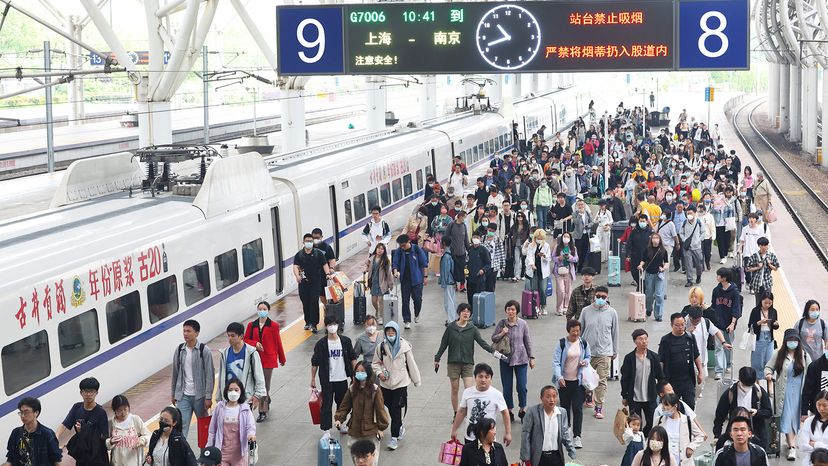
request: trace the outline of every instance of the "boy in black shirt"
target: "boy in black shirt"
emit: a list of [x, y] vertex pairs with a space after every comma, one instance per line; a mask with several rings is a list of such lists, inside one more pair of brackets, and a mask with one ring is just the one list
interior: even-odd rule
[[293, 272], [298, 285], [299, 294], [303, 307], [305, 324], [304, 329], [317, 333], [317, 327], [319, 323], [319, 314], [318, 297], [325, 284], [327, 277], [331, 272], [324, 252], [314, 246], [313, 235], [307, 232], [303, 237], [303, 247], [294, 257]]

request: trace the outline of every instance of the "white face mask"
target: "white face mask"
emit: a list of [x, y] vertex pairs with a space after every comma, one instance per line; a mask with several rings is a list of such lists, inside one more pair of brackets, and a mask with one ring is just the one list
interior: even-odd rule
[[479, 245], [481, 242], [482, 241], [478, 238], [473, 238], [472, 243], [475, 245]]
[[236, 402], [239, 400], [240, 396], [240, 392], [231, 390], [229, 390], [227, 394], [227, 397], [229, 401]]
[[568, 238], [562, 238], [562, 243], [564, 244], [568, 244], [570, 241], [570, 239]]
[[328, 334], [334, 334], [336, 333], [338, 329], [338, 325], [334, 324], [326, 327], [326, 329]]
[[313, 248], [314, 244], [312, 241], [306, 241], [305, 243], [304, 241], [304, 246], [306, 249], [310, 249]]
[[377, 328], [374, 324], [374, 326], [370, 326], [366, 327], [366, 332], [370, 335], [372, 335], [376, 333]]
[[662, 450], [663, 446], [663, 442], [658, 440], [649, 440], [649, 444], [650, 448], [653, 452], [659, 452]]

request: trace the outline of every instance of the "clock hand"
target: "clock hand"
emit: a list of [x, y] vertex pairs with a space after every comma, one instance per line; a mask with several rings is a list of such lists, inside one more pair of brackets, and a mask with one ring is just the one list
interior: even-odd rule
[[504, 29], [500, 24], [497, 24], [496, 26], [503, 35], [506, 40], [511, 40], [511, 37]]

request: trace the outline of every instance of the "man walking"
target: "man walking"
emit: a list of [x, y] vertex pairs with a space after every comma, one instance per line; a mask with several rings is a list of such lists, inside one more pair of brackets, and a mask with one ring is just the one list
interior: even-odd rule
[[591, 350], [590, 364], [597, 371], [599, 378], [599, 385], [594, 391], [594, 418], [599, 419], [604, 419], [603, 408], [610, 368], [611, 360], [616, 359], [618, 352], [618, 342], [619, 328], [617, 311], [608, 304], [608, 287], [600, 286], [595, 289], [595, 299], [593, 303], [583, 309], [580, 318], [582, 330], [582, 337], [587, 343]]
[[415, 323], [419, 323], [419, 316], [422, 305], [422, 296], [423, 288], [427, 283], [427, 277], [428, 257], [425, 251], [418, 246], [411, 243], [407, 235], [401, 235], [397, 237], [398, 248], [392, 253], [392, 268], [394, 276], [400, 280], [402, 299], [402, 311], [404, 322], [404, 328], [411, 329], [411, 320], [410, 301], [413, 300], [414, 304]]
[[312, 234], [306, 232], [303, 236], [303, 247], [294, 257], [293, 272], [298, 285], [298, 289], [303, 308], [305, 325], [304, 329], [317, 333], [317, 327], [319, 323], [319, 295], [325, 284], [327, 277], [331, 272], [324, 252], [314, 246], [314, 239]]
[[582, 310], [594, 301], [595, 289], [593, 286], [593, 279], [596, 274], [595, 270], [588, 266], [585, 266], [582, 271], [582, 275], [583, 283], [579, 286], [574, 288], [571, 294], [569, 305], [567, 309], [567, 319], [579, 320]]
[[558, 398], [558, 391], [554, 386], [548, 385], [541, 390], [541, 403], [531, 407], [527, 411], [527, 415], [523, 423], [520, 454], [521, 461], [540, 466], [564, 466], [565, 462], [564, 451], [565, 449], [571, 459], [576, 459], [576, 454], [568, 427], [568, 419], [566, 410], [557, 406]]
[[198, 417], [204, 417], [208, 415], [208, 411], [212, 404], [212, 397], [214, 385], [215, 373], [211, 351], [204, 343], [199, 343], [200, 323], [193, 319], [183, 322], [183, 334], [184, 342], [178, 346], [173, 358], [171, 383], [172, 397], [172, 403], [181, 411], [182, 419], [182, 434], [186, 437], [188, 432], [193, 413]]
[[693, 284], [692, 278], [695, 270], [695, 284], [701, 283], [701, 276], [704, 269], [704, 263], [702, 253], [702, 242], [704, 226], [700, 222], [695, 215], [696, 211], [694, 206], [688, 206], [686, 215], [687, 221], [680, 227], [679, 236], [684, 256], [684, 262], [686, 277], [686, 282], [685, 287], [691, 287]]
[[646, 438], [654, 424], [653, 414], [658, 401], [657, 384], [664, 378], [660, 361], [656, 353], [648, 349], [648, 333], [642, 329], [636, 329], [631, 335], [636, 348], [625, 356], [621, 369], [621, 389], [622, 405], [629, 407], [630, 413], [636, 413], [647, 421], [642, 430]]

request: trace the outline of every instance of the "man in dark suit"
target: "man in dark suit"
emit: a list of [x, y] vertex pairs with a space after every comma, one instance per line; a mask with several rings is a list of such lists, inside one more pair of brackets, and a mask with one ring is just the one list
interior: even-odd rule
[[554, 386], [548, 385], [541, 390], [541, 403], [529, 408], [523, 423], [520, 455], [521, 461], [528, 461], [537, 466], [565, 466], [564, 448], [568, 453], [570, 459], [576, 459], [576, 453], [569, 432], [566, 410], [557, 406], [558, 398], [558, 392]]

